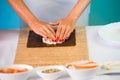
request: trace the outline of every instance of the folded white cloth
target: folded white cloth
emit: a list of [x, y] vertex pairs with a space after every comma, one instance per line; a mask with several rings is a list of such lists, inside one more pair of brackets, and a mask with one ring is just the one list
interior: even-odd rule
[[112, 27], [119, 26], [120, 24], [118, 23], [110, 23], [112, 24], [97, 26], [92, 26], [86, 27], [86, 32], [88, 47], [89, 55], [89, 59], [93, 61], [97, 61], [96, 62], [101, 64], [101, 63], [109, 61], [120, 61], [120, 56], [119, 58], [120, 54], [120, 46], [119, 46], [115, 44], [111, 44], [110, 42], [108, 43], [109, 42], [102, 39], [102, 38], [98, 33], [98, 32], [101, 28], [105, 28], [104, 27], [109, 25], [114, 26]]
[[3, 30], [5, 31], [1, 30], [0, 33], [0, 65], [9, 65], [14, 63], [14, 61], [16, 53], [17, 46], [19, 33], [19, 30]]

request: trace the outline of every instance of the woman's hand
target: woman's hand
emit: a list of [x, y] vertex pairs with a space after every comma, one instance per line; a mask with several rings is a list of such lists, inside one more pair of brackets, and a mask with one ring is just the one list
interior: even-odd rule
[[56, 39], [55, 38], [55, 32], [54, 31], [49, 24], [43, 22], [38, 20], [34, 15], [28, 8], [24, 3], [24, 1], [22, 0], [8, 0], [8, 1], [10, 4], [19, 15], [33, 30], [34, 32], [44, 37], [44, 38], [48, 38], [52, 40]]
[[48, 39], [55, 40], [56, 38], [55, 39], [55, 34], [54, 29], [52, 29], [51, 25], [44, 22], [39, 22], [35, 23], [31, 25], [30, 26], [34, 32], [38, 34], [39, 35], [40, 35], [45, 38]]
[[60, 41], [60, 42], [64, 42], [66, 38], [67, 39], [68, 39], [70, 35], [73, 31], [75, 27], [76, 20], [71, 19], [68, 17], [63, 19], [62, 19], [52, 23], [49, 24], [54, 25], [58, 25], [57, 28], [56, 35], [56, 39]]

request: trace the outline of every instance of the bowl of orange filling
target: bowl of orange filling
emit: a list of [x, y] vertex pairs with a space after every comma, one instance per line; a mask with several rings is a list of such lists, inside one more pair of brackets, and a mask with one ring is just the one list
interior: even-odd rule
[[27, 80], [31, 71], [32, 71], [33, 67], [29, 65], [23, 64], [13, 64], [15, 65], [1, 66], [0, 67], [0, 80]]
[[66, 69], [68, 73], [73, 80], [89, 80], [93, 78], [93, 76], [94, 78], [96, 74], [98, 69], [98, 66], [96, 62], [84, 60], [85, 61], [79, 61], [66, 64]]

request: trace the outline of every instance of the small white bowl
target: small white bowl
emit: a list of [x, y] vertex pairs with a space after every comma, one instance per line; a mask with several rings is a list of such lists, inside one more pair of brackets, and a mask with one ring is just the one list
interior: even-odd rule
[[9, 67], [12, 68], [17, 69], [21, 69], [25, 68], [29, 70], [28, 71], [16, 73], [0, 73], [0, 80], [28, 80], [26, 79], [30, 76], [29, 75], [33, 68], [32, 66], [24, 64], [16, 64], [12, 65], [4, 66], [0, 67], [0, 69], [5, 69]]
[[73, 80], [89, 80], [93, 78], [93, 76], [94, 78], [98, 69], [97, 68], [85, 69], [86, 70], [82, 69], [77, 70], [79, 69], [72, 69], [66, 68], [67, 71], [70, 76]]
[[[65, 74], [65, 67], [61, 65], [54, 65], [52, 66], [47, 66], [37, 67], [36, 70], [38, 75], [45, 80], [55, 80], [59, 78]], [[41, 71], [48, 70], [49, 69], [59, 69], [61, 71], [50, 73], [44, 73]]]

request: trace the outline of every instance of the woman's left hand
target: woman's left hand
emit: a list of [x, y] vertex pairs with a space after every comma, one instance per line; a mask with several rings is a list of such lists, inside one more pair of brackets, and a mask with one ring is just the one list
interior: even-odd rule
[[59, 40], [60, 42], [64, 42], [66, 38], [67, 39], [68, 39], [70, 35], [73, 31], [75, 27], [76, 20], [71, 19], [68, 17], [63, 19], [62, 19], [52, 23], [49, 24], [54, 25], [59, 25], [57, 27], [56, 36], [56, 40]]

